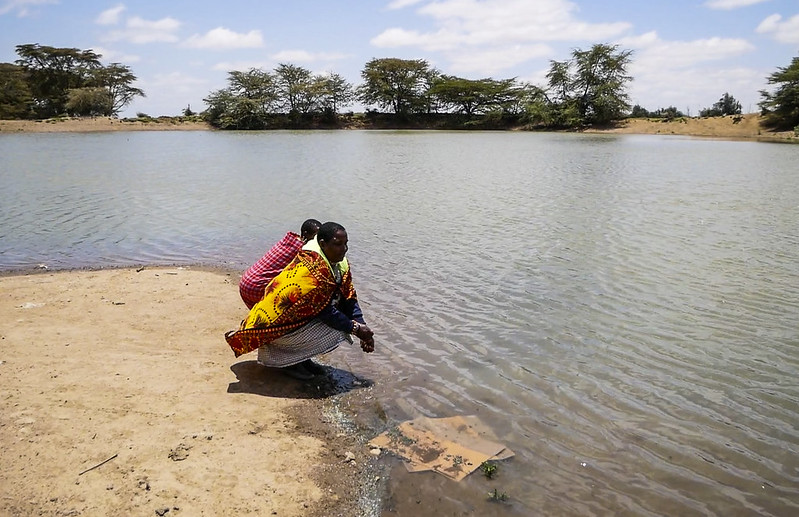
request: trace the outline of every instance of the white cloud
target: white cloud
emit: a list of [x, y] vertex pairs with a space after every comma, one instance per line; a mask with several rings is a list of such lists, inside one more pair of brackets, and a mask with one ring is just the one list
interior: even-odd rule
[[510, 48], [502, 48], [473, 52], [466, 54], [454, 54], [450, 56], [450, 64], [448, 68], [453, 72], [462, 74], [475, 73], [491, 76], [501, 71], [533, 59], [552, 55], [555, 51], [547, 45], [539, 44], [526, 46], [520, 45]]
[[[690, 111], [690, 115], [697, 115], [700, 109], [710, 107], [726, 91], [742, 102], [744, 110], [756, 109], [756, 100], [752, 98], [743, 98], [739, 96], [757, 91], [763, 87], [764, 71], [724, 64], [755, 50], [755, 46], [743, 39], [714, 37], [689, 41], [666, 41], [659, 38], [655, 31], [638, 36], [626, 38], [617, 41], [622, 47], [634, 49], [633, 59], [628, 71], [633, 78], [629, 91], [632, 102], [651, 110], [673, 106], [684, 112]], [[692, 105], [679, 105], [680, 99], [692, 99]]]
[[302, 50], [284, 50], [271, 55], [270, 58], [278, 62], [301, 63], [309, 63], [323, 61], [335, 61], [344, 59], [351, 56], [341, 53], [314, 53]]
[[642, 48], [650, 47], [659, 43], [660, 41], [656, 31], [651, 31], [640, 35], [625, 37], [617, 40], [617, 43], [625, 47]]
[[425, 5], [417, 13], [433, 18], [439, 28], [435, 31], [427, 33], [399, 28], [389, 28], [371, 40], [372, 44], [382, 48], [402, 46], [416, 46], [425, 50], [450, 49], [464, 45], [476, 47], [506, 44], [510, 45], [548, 41], [564, 41], [577, 40], [596, 41], [618, 36], [632, 26], [628, 23], [592, 24], [579, 21], [571, 16], [575, 8], [573, 4], [564, 0], [545, 0], [534, 2], [519, 0], [446, 0]]
[[[690, 111], [692, 115], [697, 115], [700, 109], [712, 106], [726, 90], [740, 101], [744, 110], [757, 110], [757, 102], [754, 93], [763, 88], [766, 71], [732, 64], [742, 55], [756, 49], [746, 40], [730, 38], [711, 38], [688, 41], [664, 41], [653, 31], [639, 35], [622, 38], [613, 42], [622, 48], [634, 50], [628, 70], [633, 79], [628, 88], [631, 102], [652, 110], [674, 106], [684, 112]], [[542, 87], [547, 85], [546, 73], [549, 69], [542, 69], [520, 79]]]
[[664, 71], [688, 67], [708, 61], [721, 60], [739, 56], [745, 53], [755, 50], [754, 46], [744, 39], [715, 37], [690, 41], [667, 41], [659, 39], [656, 33], [650, 32], [638, 37], [628, 38], [622, 38], [618, 43], [625, 47], [632, 47], [634, 51], [632, 68], [640, 70]]
[[784, 43], [794, 44], [799, 43], [799, 15], [796, 15], [787, 20], [783, 21], [781, 15], [777, 14], [773, 14], [762, 21], [756, 30], [760, 34], [772, 34], [777, 41]]
[[114, 7], [106, 10], [100, 13], [96, 19], [96, 23], [100, 25], [115, 25], [119, 23], [122, 13], [126, 8], [123, 4], [119, 4]]
[[152, 21], [137, 17], [132, 17], [127, 20], [125, 29], [110, 32], [105, 38], [110, 41], [125, 41], [137, 44], [142, 44], [156, 42], [175, 42], [179, 39], [175, 33], [180, 27], [181, 23], [170, 17], [163, 18], [159, 20]]
[[260, 30], [252, 30], [246, 33], [237, 33], [221, 26], [210, 31], [203, 35], [193, 35], [185, 41], [184, 46], [194, 48], [221, 50], [248, 48], [259, 48], [263, 47], [263, 39]]
[[528, 73], [519, 76], [518, 79], [521, 82], [529, 83], [540, 87], [545, 88], [548, 83], [547, 77], [546, 76], [550, 69], [546, 68], [547, 69], [542, 69], [534, 70]]
[[770, 0], [708, 0], [705, 4], [708, 8], [715, 9], [730, 10], [757, 4], [765, 2]]
[[156, 88], [165, 91], [174, 91], [180, 93], [192, 92], [196, 87], [208, 84], [207, 80], [187, 75], [181, 72], [173, 72], [168, 74], [156, 74], [153, 79], [142, 83], [146, 86]]
[[391, 28], [386, 30], [371, 40], [370, 43], [375, 46], [381, 48], [416, 47], [426, 51], [440, 51], [457, 49], [468, 43], [468, 36], [444, 29], [431, 33], [421, 33], [416, 31], [399, 28]]
[[267, 60], [250, 60], [228, 61], [219, 62], [211, 67], [212, 70], [225, 72], [236, 71], [247, 71], [251, 69], [261, 69], [267, 71], [274, 69], [280, 63], [299, 64], [322, 63], [316, 67], [324, 68], [323, 64], [332, 66], [332, 62], [352, 57], [346, 54], [332, 53], [314, 53], [302, 50], [286, 50], [269, 55]]
[[[398, 27], [388, 28], [370, 40], [371, 45], [381, 48], [414, 47], [427, 52], [443, 52], [444, 56], [456, 69], [481, 74], [495, 73], [531, 59], [543, 57], [551, 51], [546, 42], [596, 42], [618, 37], [631, 28], [628, 22], [602, 23], [592, 24], [575, 18], [576, 4], [566, 0], [540, 0], [533, 2], [526, 0], [441, 0], [423, 5], [415, 13], [433, 19], [436, 28], [426, 32]], [[408, 4], [399, 0], [389, 5]]]
[[261, 69], [267, 71], [274, 69], [280, 63], [288, 63], [293, 64], [326, 62], [323, 64], [330, 64], [331, 61], [341, 60], [350, 56], [344, 54], [326, 53], [312, 53], [300, 50], [289, 50], [276, 53], [269, 56], [268, 60], [250, 60], [228, 61], [218, 62], [210, 68], [215, 71], [227, 72], [234, 71], [247, 71], [251, 69]]
[[137, 87], [141, 87], [148, 96], [144, 98], [137, 98], [124, 112], [131, 115], [141, 111], [153, 115], [172, 114], [176, 115], [180, 113], [190, 104], [195, 111], [202, 109], [202, 98], [208, 95], [210, 88], [210, 81], [180, 72], [175, 72], [167, 74], [157, 74], [147, 79], [140, 79], [137, 83]]
[[534, 2], [526, 0], [444, 0], [426, 5], [420, 8], [418, 13], [432, 17], [444, 29], [462, 35], [464, 40], [474, 45], [480, 45], [485, 43], [558, 41], [579, 40], [596, 41], [618, 36], [632, 26], [625, 22], [591, 24], [577, 20], [572, 14], [577, 10], [575, 4], [566, 0], [541, 0]]
[[16, 11], [18, 17], [25, 17], [31, 15], [31, 7], [43, 5], [51, 5], [58, 4], [60, 0], [8, 0], [0, 5], [0, 16], [4, 15], [13, 11]]
[[401, 9], [419, 3], [424, 0], [394, 0], [386, 7], [390, 10]]
[[225, 72], [236, 71], [246, 71], [252, 69], [266, 69], [274, 65], [274, 63], [260, 60], [258, 61], [251, 60], [249, 61], [232, 61], [220, 62], [212, 66], [212, 70]]
[[[630, 87], [630, 96], [633, 104], [639, 104], [651, 111], [674, 106], [685, 113], [696, 117], [701, 109], [710, 107], [721, 98], [724, 93], [729, 93], [741, 103], [744, 112], [756, 112], [759, 99], [753, 94], [764, 87], [764, 76], [762, 71], [742, 67], [722, 68], [713, 69], [685, 69], [657, 75], [636, 76]], [[681, 99], [691, 99], [691, 103], [684, 105], [679, 103]]]
[[116, 62], [126, 64], [142, 61], [139, 55], [126, 54], [102, 47], [95, 46], [92, 50], [97, 54], [101, 55], [101, 61], [107, 63]]

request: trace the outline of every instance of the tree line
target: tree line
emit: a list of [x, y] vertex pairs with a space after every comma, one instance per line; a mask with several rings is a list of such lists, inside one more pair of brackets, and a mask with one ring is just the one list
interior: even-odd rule
[[[709, 108], [700, 109], [699, 113], [699, 117], [713, 117], [733, 115], [741, 115], [742, 109], [740, 102], [735, 99], [731, 94], [725, 92], [721, 98]], [[666, 108], [660, 108], [654, 111], [649, 111], [637, 104], [631, 109], [630, 118], [655, 118], [669, 120], [686, 117], [686, 114], [682, 112], [674, 106], [670, 106]]]
[[117, 114], [136, 97], [145, 95], [142, 90], [133, 86], [137, 78], [126, 65], [115, 63], [105, 66], [100, 61], [101, 56], [90, 50], [81, 50], [74, 48], [59, 48], [34, 44], [26, 44], [15, 47], [19, 58], [15, 63], [0, 63], [0, 119], [41, 119], [64, 115], [88, 116], [97, 115], [109, 116]]
[[[287, 122], [307, 123], [313, 116], [334, 123], [338, 108], [356, 101], [391, 114], [395, 120], [406, 121], [448, 115], [450, 122], [464, 126], [501, 126], [525, 124], [531, 126], [566, 128], [608, 123], [624, 117], [629, 110], [626, 86], [631, 79], [627, 72], [633, 52], [610, 45], [598, 44], [586, 51], [575, 49], [570, 60], [551, 62], [548, 87], [544, 88], [515, 79], [470, 79], [445, 74], [422, 59], [375, 58], [366, 63], [361, 73], [362, 83], [356, 87], [336, 74], [314, 75], [307, 69], [289, 64], [281, 64], [272, 71], [257, 69], [228, 72], [228, 87], [213, 92], [204, 100], [208, 106], [205, 116], [212, 125], [223, 128], [262, 129]], [[378, 111], [368, 110], [366, 116], [377, 116]]]
[[[336, 73], [314, 74], [309, 69], [283, 62], [272, 70], [254, 69], [228, 72], [227, 87], [209, 93], [204, 100], [208, 108], [200, 115], [215, 127], [230, 129], [260, 129], [308, 124], [314, 121], [335, 126], [342, 109], [358, 101], [369, 108], [365, 117], [390, 116], [394, 121], [441, 120], [458, 127], [503, 127], [523, 125], [532, 128], [573, 128], [608, 124], [627, 117], [677, 118], [685, 115], [672, 106], [650, 112], [639, 105], [630, 106], [627, 88], [632, 78], [627, 72], [634, 52], [607, 44], [596, 44], [586, 50], [574, 49], [567, 60], [550, 62], [545, 85], [535, 85], [516, 79], [469, 79], [443, 73], [422, 59], [374, 58], [367, 62], [361, 72], [362, 84], [355, 86]], [[15, 47], [19, 58], [15, 63], [0, 63], [0, 119], [40, 119], [58, 116], [116, 115], [136, 97], [145, 97], [144, 91], [133, 86], [137, 78], [126, 65], [115, 63], [104, 66], [94, 51], [26, 44]], [[780, 68], [767, 79], [776, 90], [759, 92], [763, 100], [759, 103], [765, 124], [776, 129], [790, 129], [799, 125], [799, 60], [797, 56], [788, 67]], [[741, 105], [731, 94], [726, 93], [711, 107], [700, 110], [699, 116], [737, 115], [741, 113]]]

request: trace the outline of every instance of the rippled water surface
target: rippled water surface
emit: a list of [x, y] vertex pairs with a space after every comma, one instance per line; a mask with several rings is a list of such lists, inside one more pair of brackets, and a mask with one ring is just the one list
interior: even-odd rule
[[[308, 217], [341, 222], [348, 229], [355, 282], [368, 320], [379, 335], [376, 355], [336, 352], [354, 370], [376, 380], [375, 396], [390, 422], [414, 417], [477, 414], [516, 454], [491, 482], [476, 474], [457, 484], [435, 475], [397, 476], [390, 502], [397, 511], [411, 516], [417, 498], [436, 493], [441, 505], [460, 512], [541, 515], [799, 515], [799, 187], [799, 146], [642, 136], [597, 136], [568, 134], [327, 131], [323, 132], [34, 134], [0, 135], [0, 270], [143, 264], [212, 264], [243, 270], [277, 239]], [[495, 487], [509, 496], [509, 504], [486, 506], [485, 493]]]

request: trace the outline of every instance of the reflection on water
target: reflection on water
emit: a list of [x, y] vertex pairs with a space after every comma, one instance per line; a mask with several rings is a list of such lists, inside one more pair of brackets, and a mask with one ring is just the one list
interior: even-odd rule
[[[505, 133], [341, 132], [32, 134], [0, 136], [0, 269], [21, 269], [43, 263], [52, 268], [149, 263], [206, 263], [244, 269], [285, 232], [309, 217], [342, 222], [349, 230], [354, 277], [368, 320], [379, 334], [378, 353], [367, 357], [348, 349], [329, 357], [378, 381], [373, 390], [390, 420], [477, 413], [517, 455], [501, 466], [495, 482], [474, 474], [459, 484], [431, 477], [410, 477], [392, 488], [392, 503], [399, 512], [419, 511], [415, 499], [432, 494], [455, 511], [559, 515], [794, 515], [799, 509], [799, 183], [795, 168], [799, 147], [654, 137]], [[498, 511], [486, 506], [484, 494], [496, 486], [512, 499]]]

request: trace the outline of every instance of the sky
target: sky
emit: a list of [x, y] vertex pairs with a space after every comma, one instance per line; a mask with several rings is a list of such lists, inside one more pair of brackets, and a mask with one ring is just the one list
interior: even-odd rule
[[[94, 50], [105, 65], [115, 62], [127, 65], [138, 79], [135, 86], [145, 91], [119, 114], [124, 117], [144, 113], [151, 116], [180, 115], [187, 106], [197, 113], [207, 107], [203, 101], [211, 93], [227, 86], [228, 72], [258, 68], [270, 71], [285, 62], [319, 73], [336, 72], [357, 87], [365, 64], [373, 58], [423, 59], [444, 74], [471, 79], [516, 79], [544, 87], [550, 62], [568, 60], [575, 49], [587, 50], [597, 42], [633, 51], [629, 72], [633, 79], [628, 88], [631, 102], [651, 111], [672, 106], [693, 117], [728, 93], [741, 102], [744, 113], [758, 111], [759, 91], [768, 88], [767, 77], [799, 55], [799, 0], [360, 0], [336, 2], [329, 0], [230, 0], [112, 1], [80, 0], [0, 0], [0, 63], [17, 61], [16, 45], [27, 44]], [[348, 109], [361, 112], [364, 107], [356, 104]]]

